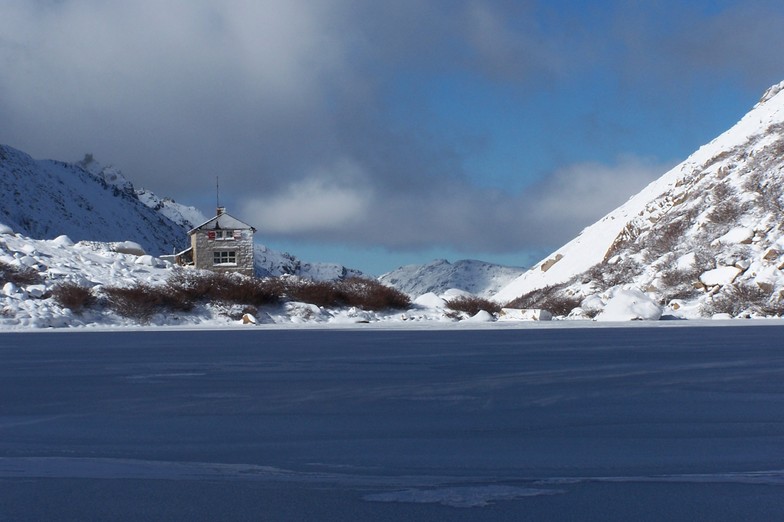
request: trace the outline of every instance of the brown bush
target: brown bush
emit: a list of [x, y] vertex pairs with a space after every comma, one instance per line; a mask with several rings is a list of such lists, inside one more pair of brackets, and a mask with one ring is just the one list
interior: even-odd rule
[[410, 299], [406, 294], [371, 279], [353, 277], [342, 280], [317, 282], [304, 280], [288, 280], [284, 283], [285, 287], [285, 294], [290, 300], [299, 301], [325, 307], [356, 307], [371, 311], [377, 311], [389, 309], [403, 309], [410, 306]]
[[96, 300], [89, 288], [87, 288], [72, 282], [65, 282], [57, 285], [53, 288], [51, 293], [53, 298], [58, 304], [75, 312], [79, 312], [93, 304]]
[[475, 315], [480, 311], [485, 311], [492, 314], [500, 312], [501, 308], [499, 304], [489, 300], [474, 296], [461, 296], [446, 302], [446, 305], [452, 310], [466, 313], [471, 316]]
[[163, 286], [153, 286], [139, 283], [131, 287], [121, 288], [108, 287], [104, 289], [110, 308], [124, 316], [147, 322], [155, 313], [163, 311], [189, 311], [198, 302], [213, 302], [250, 307], [254, 310], [259, 306], [277, 303], [284, 298], [327, 307], [353, 306], [372, 311], [406, 308], [411, 305], [408, 296], [397, 290], [370, 279], [352, 278], [338, 281], [322, 282], [277, 278], [259, 279], [233, 274], [191, 272], [183, 270], [172, 275]]
[[167, 285], [155, 286], [140, 283], [130, 287], [107, 287], [103, 289], [107, 297], [109, 307], [122, 316], [137, 319], [144, 322], [148, 321], [156, 313], [168, 310], [173, 311], [190, 311], [193, 307], [193, 302], [182, 298], [182, 296], [172, 294]]
[[257, 279], [235, 274], [228, 274], [212, 272], [205, 273], [182, 270], [171, 276], [167, 281], [166, 285], [173, 297], [184, 302], [215, 301], [230, 304], [238, 304], [258, 306], [279, 302], [284, 291], [284, 286], [277, 278], [265, 279]]
[[719, 225], [728, 225], [736, 223], [738, 219], [743, 213], [744, 209], [736, 197], [732, 197], [727, 199], [719, 201], [708, 214], [707, 217], [710, 221], [712, 223]]
[[609, 264], [605, 262], [596, 264], [587, 270], [583, 275], [582, 280], [585, 282], [594, 282], [603, 289], [607, 289], [617, 285], [631, 282], [633, 278], [640, 274], [643, 269], [641, 265], [633, 259], [627, 257], [614, 264]]
[[775, 300], [767, 293], [754, 284], [740, 284], [724, 287], [721, 292], [713, 296], [710, 302], [704, 304], [700, 310], [702, 314], [708, 316], [718, 313], [727, 313], [734, 318], [745, 311], [757, 314], [769, 316], [781, 315], [784, 310], [784, 304], [779, 300]]
[[385, 285], [375, 280], [355, 277], [337, 281], [338, 288], [347, 293], [350, 297], [348, 306], [355, 306], [365, 310], [376, 311], [391, 309], [404, 309], [409, 307], [411, 303], [410, 298], [404, 293], [394, 288]]
[[43, 278], [38, 271], [28, 268], [18, 268], [8, 264], [0, 262], [0, 285], [9, 282], [19, 285], [24, 285], [39, 284], [43, 282]]
[[683, 239], [683, 235], [688, 228], [689, 222], [685, 219], [678, 219], [662, 225], [656, 229], [656, 233], [651, 232], [645, 239], [643, 246], [648, 250], [647, 257], [647, 261], [651, 262], [674, 250]]

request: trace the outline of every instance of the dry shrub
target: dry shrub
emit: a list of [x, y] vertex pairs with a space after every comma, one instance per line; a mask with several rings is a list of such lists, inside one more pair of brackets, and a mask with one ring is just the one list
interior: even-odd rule
[[0, 284], [4, 284], [10, 282], [20, 286], [23, 285], [39, 284], [43, 282], [43, 278], [38, 271], [28, 268], [18, 268], [8, 264], [0, 262]]
[[711, 192], [714, 202], [721, 202], [731, 198], [735, 196], [735, 189], [726, 182], [720, 182], [712, 186]]
[[475, 296], [461, 296], [447, 301], [446, 304], [450, 309], [455, 311], [464, 312], [471, 316], [475, 315], [482, 310], [492, 314], [500, 312], [501, 308], [499, 304], [492, 301]]
[[566, 285], [552, 285], [541, 289], [533, 291], [518, 298], [508, 303], [506, 307], [510, 308], [537, 309], [544, 309], [556, 316], [563, 316], [567, 315], [575, 308], [579, 307], [581, 301], [580, 297], [568, 295], [565, 291]]
[[345, 301], [335, 287], [335, 283], [328, 281], [321, 281], [299, 280], [292, 279], [285, 282], [285, 296], [288, 300], [302, 302], [322, 307], [339, 306], [345, 305]]
[[765, 292], [756, 285], [752, 284], [739, 284], [722, 288], [721, 292], [713, 296], [710, 302], [704, 304], [700, 310], [703, 315], [709, 316], [719, 313], [727, 313], [734, 318], [745, 311], [766, 316], [780, 316], [784, 311], [784, 304], [779, 300], [772, 299], [771, 295]]
[[52, 296], [58, 304], [75, 312], [79, 312], [93, 304], [96, 300], [89, 288], [80, 285], [72, 282], [64, 282], [55, 286], [52, 290]]
[[404, 309], [409, 307], [411, 303], [410, 298], [404, 293], [394, 288], [384, 285], [376, 280], [357, 277], [352, 277], [335, 282], [338, 289], [344, 292], [350, 297], [348, 306], [355, 306], [365, 310], [378, 311], [389, 309]]
[[107, 287], [103, 289], [108, 301], [109, 307], [122, 316], [137, 319], [146, 323], [154, 314], [164, 311], [190, 311], [193, 307], [193, 302], [172, 293], [167, 285], [153, 286], [142, 283], [138, 283], [130, 287]]
[[766, 184], [764, 188], [760, 193], [760, 197], [759, 202], [763, 209], [769, 212], [780, 212], [784, 210], [784, 206], [782, 203], [782, 197], [784, 194], [784, 185], [781, 180], [772, 180]]
[[689, 226], [689, 222], [685, 219], [678, 219], [662, 225], [656, 229], [655, 233], [651, 232], [646, 238], [643, 246], [648, 249], [648, 257], [651, 262], [666, 254], [673, 251], [683, 239], [683, 236]]
[[404, 309], [411, 305], [410, 299], [406, 294], [371, 279], [353, 277], [342, 280], [317, 282], [304, 280], [288, 280], [284, 283], [286, 296], [291, 300], [298, 301], [325, 307], [357, 307], [365, 310], [376, 311], [391, 309]]
[[707, 217], [712, 223], [719, 225], [727, 225], [736, 223], [745, 210], [736, 197], [732, 197], [727, 199], [719, 201], [708, 214]]
[[631, 283], [633, 278], [641, 274], [643, 269], [641, 265], [633, 259], [627, 257], [614, 264], [604, 263], [600, 263], [589, 268], [584, 274], [582, 278], [583, 282], [594, 282], [603, 289], [607, 289], [620, 284]]
[[131, 287], [120, 288], [104, 287], [109, 306], [120, 315], [147, 322], [155, 313], [166, 311], [190, 311], [197, 302], [219, 302], [224, 304], [245, 306], [244, 310], [254, 310], [254, 316], [258, 306], [278, 303], [284, 298], [327, 307], [353, 306], [372, 311], [410, 307], [410, 299], [404, 293], [373, 280], [360, 278], [350, 278], [338, 281], [322, 282], [275, 278], [257, 279], [235, 274], [193, 272], [184, 270], [173, 274], [164, 285], [154, 286], [139, 283]]
[[285, 287], [278, 279], [256, 279], [237, 274], [229, 274], [213, 272], [207, 273], [182, 270], [171, 276], [167, 281], [166, 286], [170, 291], [173, 298], [185, 302], [193, 303], [203, 301], [215, 301], [230, 304], [238, 304], [258, 306], [279, 303]]

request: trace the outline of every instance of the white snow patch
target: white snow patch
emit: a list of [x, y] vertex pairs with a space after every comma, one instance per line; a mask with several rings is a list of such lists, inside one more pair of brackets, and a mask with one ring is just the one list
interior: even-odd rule
[[146, 254], [144, 255], [140, 255], [134, 262], [135, 264], [153, 267], [160, 268], [164, 267], [166, 265], [162, 261], [150, 255]]
[[467, 291], [456, 288], [451, 288], [443, 292], [440, 297], [446, 301], [447, 301], [459, 298], [467, 298], [474, 297], [474, 295]]
[[755, 234], [752, 229], [745, 227], [735, 227], [717, 239], [718, 242], [724, 244], [747, 244], [751, 242]]
[[549, 311], [540, 309], [525, 309], [503, 308], [499, 315], [499, 320], [504, 321], [548, 321], [552, 320], [552, 315]]
[[738, 275], [742, 273], [742, 269], [732, 266], [725, 266], [707, 271], [700, 275], [699, 279], [705, 286], [710, 287], [719, 285], [722, 286], [730, 284], [736, 279]]
[[428, 292], [414, 299], [413, 303], [418, 306], [430, 309], [442, 309], [446, 307], [446, 301], [442, 298], [431, 292]]
[[675, 268], [682, 271], [688, 270], [695, 266], [697, 261], [695, 252], [690, 252], [679, 257], [675, 262]]
[[493, 322], [496, 320], [494, 316], [485, 310], [481, 310], [473, 316], [466, 319], [465, 318], [465, 322], [482, 322], [486, 323], [489, 322]]
[[57, 246], [64, 247], [70, 247], [74, 245], [74, 243], [69, 236], [65, 235], [61, 235], [52, 240], [52, 244]]

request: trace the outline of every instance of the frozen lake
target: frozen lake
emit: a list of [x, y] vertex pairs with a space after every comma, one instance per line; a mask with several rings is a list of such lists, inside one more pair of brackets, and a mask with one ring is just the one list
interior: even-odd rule
[[0, 520], [775, 520], [784, 513], [784, 326], [445, 330], [271, 330], [0, 333]]

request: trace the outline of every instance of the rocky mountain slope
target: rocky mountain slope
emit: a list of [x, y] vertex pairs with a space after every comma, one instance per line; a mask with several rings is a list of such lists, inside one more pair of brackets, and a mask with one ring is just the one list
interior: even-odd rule
[[733, 127], [697, 151], [620, 207], [613, 211], [498, 292], [493, 298], [502, 304], [515, 299], [518, 306], [556, 308], [573, 316], [626, 319], [612, 315], [613, 301], [620, 299], [640, 303], [648, 312], [640, 318], [657, 318], [653, 308], [666, 315], [686, 317], [733, 316], [778, 316], [783, 312], [784, 260], [784, 82], [769, 89], [757, 105]]
[[414, 297], [430, 292], [437, 294], [442, 294], [447, 290], [456, 288], [481, 297], [490, 297], [514, 279], [524, 272], [523, 268], [505, 266], [474, 260], [461, 260], [451, 263], [443, 258], [424, 265], [406, 265], [381, 276], [379, 280], [383, 283], [396, 288]]
[[[74, 241], [123, 242], [131, 241], [139, 244], [148, 253], [156, 256], [176, 252], [188, 246], [187, 231], [208, 219], [198, 209], [159, 196], [146, 189], [136, 189], [117, 167], [103, 165], [88, 154], [79, 162], [71, 163], [49, 160], [35, 160], [23, 152], [0, 144], [0, 189], [5, 196], [0, 212], [0, 221], [16, 232], [37, 239], [52, 239], [65, 234]], [[294, 275], [320, 280], [336, 279], [356, 275], [362, 275], [360, 271], [329, 263], [305, 263], [291, 254], [275, 251], [257, 243], [256, 248], [256, 270], [261, 275]]]

